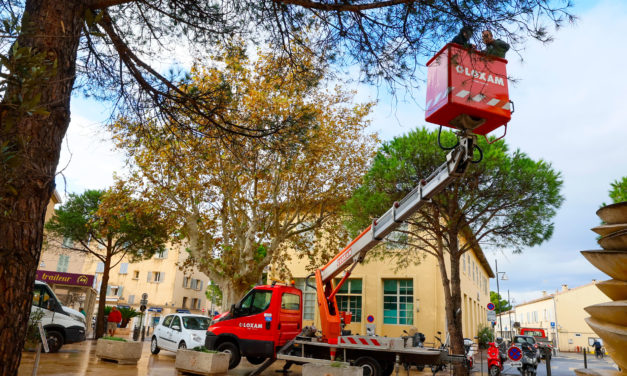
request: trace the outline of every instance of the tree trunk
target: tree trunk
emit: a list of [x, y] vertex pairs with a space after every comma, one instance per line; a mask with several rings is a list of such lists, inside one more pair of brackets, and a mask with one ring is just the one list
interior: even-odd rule
[[101, 338], [105, 332], [104, 314], [106, 303], [106, 296], [111, 265], [112, 253], [108, 251], [105, 260], [102, 278], [102, 282], [100, 286], [99, 298], [99, 302], [97, 315], [96, 326], [96, 338]]
[[50, 60], [56, 60], [58, 67], [48, 82], [43, 82], [35, 89], [41, 96], [40, 102], [49, 113], [47, 117], [38, 115], [18, 117], [13, 99], [21, 89], [13, 80], [8, 85], [0, 111], [3, 119], [17, 119], [13, 124], [2, 123], [0, 129], [0, 145], [7, 145], [14, 154], [14, 163], [5, 167], [5, 173], [0, 176], [0, 198], [3, 209], [0, 213], [0, 375], [16, 375], [20, 360], [30, 311], [34, 282], [42, 244], [45, 211], [54, 188], [54, 180], [63, 138], [70, 122], [70, 98], [74, 82], [77, 52], [84, 15], [83, 1], [75, 0], [56, 1], [26, 0], [24, 12], [29, 17], [23, 19], [21, 33], [17, 40], [20, 47], [31, 47], [33, 53], [45, 52]]
[[250, 290], [246, 288], [238, 288], [228, 280], [224, 280], [216, 282], [220, 288], [222, 292], [222, 309], [221, 313], [230, 310], [231, 305], [236, 303], [240, 301], [243, 296]]
[[[465, 354], [463, 342], [462, 318], [463, 314], [461, 307], [461, 289], [459, 263], [460, 257], [459, 252], [458, 235], [456, 231], [449, 232], [449, 248], [451, 275], [450, 278], [450, 295], [447, 302], [453, 315], [447, 316], [447, 324], [450, 336], [451, 353], [455, 354]], [[469, 370], [462, 364], [454, 366], [454, 375], [469, 375]]]

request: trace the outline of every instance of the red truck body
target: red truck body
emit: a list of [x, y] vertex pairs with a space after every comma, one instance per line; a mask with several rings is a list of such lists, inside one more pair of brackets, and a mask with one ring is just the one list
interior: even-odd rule
[[299, 334], [302, 328], [302, 292], [295, 287], [283, 285], [262, 285], [254, 288], [236, 305], [228, 312], [216, 317], [207, 332], [206, 347], [211, 348], [219, 348], [222, 342], [230, 341], [237, 345], [241, 354], [251, 358], [265, 358], [274, 356], [277, 348], [282, 346]]

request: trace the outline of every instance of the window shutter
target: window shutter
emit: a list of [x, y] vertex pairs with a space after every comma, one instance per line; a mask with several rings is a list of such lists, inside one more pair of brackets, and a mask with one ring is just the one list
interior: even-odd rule
[[59, 259], [57, 265], [56, 271], [58, 272], [62, 272], [63, 271], [63, 267], [64, 255], [59, 255]]
[[165, 279], [165, 274], [164, 272], [160, 272], [160, 276], [159, 283], [162, 283]]
[[103, 273], [104, 271], [104, 263], [102, 262], [100, 262], [97, 264], [96, 273]]
[[204, 281], [200, 280], [198, 282], [199, 287], [198, 285], [198, 290], [202, 290], [203, 282]]
[[111, 294], [111, 286], [108, 285], [107, 288], [106, 292], [106, 296], [110, 296]]
[[152, 273], [153, 272], [149, 271], [147, 273], [147, 282], [151, 282], [151, 277]]
[[122, 263], [120, 267], [119, 275], [120, 274], [127, 274], [128, 272], [128, 263]]
[[134, 304], [134, 301], [135, 295], [129, 295], [128, 300], [128, 304]]
[[123, 295], [123, 290], [124, 286], [119, 286], [118, 291], [118, 297], [122, 297]]
[[163, 258], [166, 259], [167, 259], [168, 255], [168, 250], [166, 247], [163, 252]]

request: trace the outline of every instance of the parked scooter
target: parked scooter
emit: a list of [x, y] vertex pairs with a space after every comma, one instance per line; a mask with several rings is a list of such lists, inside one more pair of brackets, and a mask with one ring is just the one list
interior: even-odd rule
[[473, 347], [474, 343], [471, 339], [467, 338], [464, 338], [464, 347], [467, 367], [469, 370], [473, 368], [474, 362], [474, 352]]
[[[424, 334], [419, 332], [415, 328], [411, 328], [409, 333], [403, 329], [404, 336], [402, 336], [404, 343], [405, 347], [407, 347], [407, 342], [411, 339], [411, 347], [424, 347], [424, 343], [426, 338]], [[403, 363], [404, 370], [409, 370], [412, 366], [416, 366], [418, 371], [423, 371], [425, 366], [421, 364], [420, 365], [413, 363]]]
[[522, 366], [518, 368], [522, 376], [535, 376], [537, 371], [538, 362], [537, 355], [537, 349], [533, 345], [526, 343], [521, 343], [520, 347], [522, 351]]
[[503, 364], [504, 360], [498, 346], [494, 342], [490, 342], [487, 351], [487, 357], [489, 376], [499, 376], [503, 370]]
[[[438, 363], [440, 364], [435, 364], [431, 365], [431, 370], [433, 375], [437, 375], [435, 374], [440, 371], [445, 371], [447, 367], [447, 365], [443, 363]], [[442, 342], [441, 338], [435, 335], [435, 339], [440, 343], [439, 349], [443, 349], [448, 350], [450, 338], [448, 332], [447, 335], [445, 342]], [[441, 335], [442, 333], [438, 330], [437, 334]]]

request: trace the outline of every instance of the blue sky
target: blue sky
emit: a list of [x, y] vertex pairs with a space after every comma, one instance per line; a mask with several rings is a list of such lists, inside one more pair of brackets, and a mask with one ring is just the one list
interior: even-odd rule
[[[509, 55], [508, 74], [518, 79], [518, 83], [510, 86], [510, 98], [515, 101], [516, 111], [509, 125], [506, 140], [512, 149], [520, 149], [533, 158], [548, 161], [563, 174], [565, 202], [555, 218], [555, 233], [550, 241], [516, 255], [506, 250], [483, 249], [492, 266], [498, 259], [499, 270], [507, 273], [509, 280], [500, 282], [501, 292], [506, 294], [508, 289], [518, 303], [537, 297], [542, 290], [553, 291], [565, 283], [572, 287], [588, 283], [593, 279], [610, 279], [590, 265], [578, 251], [599, 248], [590, 229], [600, 223], [595, 212], [603, 201], [607, 202], [610, 182], [627, 175], [627, 119], [624, 114], [627, 85], [625, 37], [627, 30], [627, 2], [616, 0], [578, 2], [574, 12], [580, 18], [575, 26], [566, 26], [555, 34], [555, 41], [547, 45], [531, 41], [525, 48], [522, 62], [515, 54]], [[63, 171], [67, 186], [61, 177], [57, 178], [57, 191], [79, 192], [88, 188], [102, 188], [111, 184], [113, 172], [123, 170], [123, 154], [113, 150], [102, 124], [108, 117], [108, 109], [97, 103], [77, 97], [72, 101], [72, 122], [67, 135], [58, 169]], [[424, 109], [412, 101], [394, 105], [384, 92], [371, 87], [359, 86], [358, 100], [378, 99], [379, 103], [373, 115], [371, 129], [387, 140], [420, 126], [437, 127], [424, 122]], [[424, 103], [424, 93], [415, 93], [416, 103]], [[496, 291], [496, 282], [491, 280], [492, 289]]]

